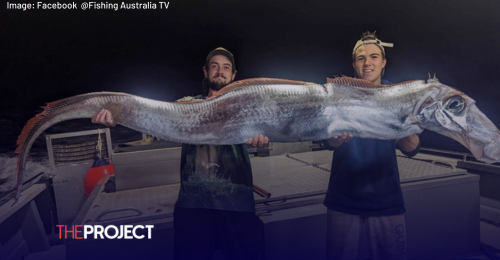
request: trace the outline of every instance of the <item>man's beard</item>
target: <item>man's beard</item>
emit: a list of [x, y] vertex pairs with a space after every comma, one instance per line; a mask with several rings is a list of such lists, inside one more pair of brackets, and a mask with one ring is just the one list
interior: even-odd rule
[[215, 91], [219, 91], [220, 90], [224, 87], [228, 85], [228, 84], [232, 82], [225, 83], [227, 82], [213, 81], [209, 80], [211, 79], [205, 78], [203, 81], [203, 83], [205, 86], [207, 90], [211, 89]]

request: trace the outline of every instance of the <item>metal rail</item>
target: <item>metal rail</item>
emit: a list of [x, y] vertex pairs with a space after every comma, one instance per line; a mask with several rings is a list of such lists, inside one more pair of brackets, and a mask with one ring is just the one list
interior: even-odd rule
[[424, 147], [420, 148], [420, 152], [438, 153], [444, 156], [458, 156], [462, 157], [463, 161], [467, 161], [467, 157], [471, 157], [474, 158], [474, 157], [471, 153], [457, 152], [453, 151], [436, 149], [430, 148], [422, 148]]
[[108, 157], [112, 162], [113, 153], [111, 141], [111, 137], [109, 128], [102, 129], [98, 129], [92, 130], [82, 131], [67, 133], [56, 134], [46, 135], [46, 141], [48, 153], [50, 168], [53, 169], [55, 168], [55, 164], [54, 147], [51, 140], [71, 137], [85, 136], [88, 135], [99, 135], [104, 133], [106, 137], [106, 141], [105, 141], [108, 153]]

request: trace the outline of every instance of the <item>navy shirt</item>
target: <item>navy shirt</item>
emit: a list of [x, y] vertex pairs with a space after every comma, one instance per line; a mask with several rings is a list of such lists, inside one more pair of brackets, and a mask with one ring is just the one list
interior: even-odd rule
[[[405, 212], [404, 203], [400, 182], [395, 150], [396, 148], [396, 141], [357, 138], [355, 137], [349, 142], [343, 144], [336, 148], [333, 156], [330, 179], [327, 193], [323, 204], [330, 209], [348, 214], [370, 216], [380, 216], [401, 214]], [[419, 149], [418, 148], [410, 154], [406, 154], [411, 156], [417, 153]]]
[[[327, 193], [324, 202], [324, 204], [328, 209], [354, 215], [373, 216], [384, 216], [401, 214], [405, 212], [404, 201], [402, 193], [396, 156], [396, 140], [391, 140], [365, 139], [354, 137], [350, 142], [344, 143], [336, 148], [330, 148], [335, 151], [332, 162], [330, 179]], [[420, 143], [418, 147], [410, 153], [402, 152], [408, 156], [413, 156], [419, 151]], [[324, 143], [329, 147], [328, 142]]]

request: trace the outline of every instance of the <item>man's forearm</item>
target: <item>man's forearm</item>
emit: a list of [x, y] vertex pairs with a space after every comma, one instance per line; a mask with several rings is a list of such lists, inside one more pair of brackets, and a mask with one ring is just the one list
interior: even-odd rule
[[419, 137], [415, 134], [411, 135], [399, 140], [398, 143], [400, 149], [406, 152], [411, 152], [413, 151], [417, 148], [420, 141], [419, 142]]

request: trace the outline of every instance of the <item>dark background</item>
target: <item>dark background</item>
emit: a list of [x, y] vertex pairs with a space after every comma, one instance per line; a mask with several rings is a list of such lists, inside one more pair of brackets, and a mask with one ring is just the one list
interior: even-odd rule
[[[272, 77], [325, 83], [325, 77], [343, 74], [353, 76], [351, 61], [352, 48], [364, 30], [375, 30], [382, 41], [395, 43], [394, 48], [386, 48], [388, 61], [385, 78], [393, 82], [417, 79], [427, 79], [427, 73], [436, 73], [441, 82], [460, 89], [476, 100], [479, 107], [496, 125], [500, 127], [499, 96], [500, 52], [500, 0], [410, 1], [393, 0], [377, 1], [199, 1], [177, 0], [170, 2], [168, 10], [7, 10], [5, 0], [0, 4], [0, 118], [4, 131], [18, 132], [26, 120], [33, 116], [44, 103], [70, 96], [95, 91], [119, 91], [167, 101], [172, 101], [183, 96], [198, 94], [203, 76], [201, 68], [209, 51], [220, 46], [229, 49], [235, 56], [238, 73], [236, 79], [255, 77]], [[451, 139], [438, 137], [435, 133], [425, 133], [421, 135], [423, 146], [449, 150], [468, 151]], [[15, 138], [4, 139], [0, 145], [11, 147]]]

